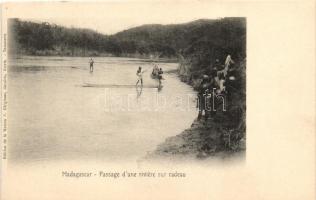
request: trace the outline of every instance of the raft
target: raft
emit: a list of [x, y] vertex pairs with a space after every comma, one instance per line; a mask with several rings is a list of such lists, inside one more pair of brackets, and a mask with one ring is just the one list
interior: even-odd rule
[[148, 88], [158, 88], [158, 86], [154, 85], [145, 85], [141, 86], [140, 84], [136, 86], [137, 85], [126, 85], [110, 84], [102, 84], [88, 83], [84, 83], [84, 84], [80, 86], [85, 87], [102, 88], [133, 88], [137, 87]]

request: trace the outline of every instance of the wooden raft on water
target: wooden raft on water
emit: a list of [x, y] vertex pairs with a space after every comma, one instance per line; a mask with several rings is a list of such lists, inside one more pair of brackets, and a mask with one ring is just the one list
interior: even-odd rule
[[[125, 84], [127, 85], [110, 84], [95, 84], [89, 83], [85, 83], [81, 86], [83, 87], [87, 87], [104, 88], [136, 88], [136, 86], [137, 85], [129, 85]], [[148, 88], [158, 88], [158, 86], [152, 85], [142, 85], [144, 86], [138, 85], [137, 87]]]

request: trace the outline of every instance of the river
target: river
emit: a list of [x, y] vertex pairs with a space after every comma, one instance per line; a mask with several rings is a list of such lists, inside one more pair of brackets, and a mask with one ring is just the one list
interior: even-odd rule
[[[17, 58], [9, 59], [9, 69], [8, 80], [9, 88], [8, 131], [9, 152], [8, 159], [13, 162], [36, 162], [46, 160], [52, 161], [61, 160], [98, 160], [117, 161], [121, 160], [130, 161], [140, 158], [156, 148], [158, 144], [164, 141], [167, 137], [176, 135], [190, 126], [197, 114], [194, 101], [195, 94], [191, 87], [179, 81], [175, 73], [165, 73], [162, 90], [152, 87], [157, 85], [157, 81], [150, 78], [152, 67], [150, 60], [129, 58], [105, 57], [94, 58], [94, 73], [89, 72], [89, 58], [83, 57], [47, 57], [24, 56]], [[136, 72], [139, 65], [144, 69], [144, 88], [136, 90], [134, 86], [137, 79]], [[178, 63], [161, 63], [156, 63], [165, 71], [176, 70]], [[101, 87], [83, 87], [87, 84], [94, 84]], [[107, 88], [106, 84], [115, 85]]]

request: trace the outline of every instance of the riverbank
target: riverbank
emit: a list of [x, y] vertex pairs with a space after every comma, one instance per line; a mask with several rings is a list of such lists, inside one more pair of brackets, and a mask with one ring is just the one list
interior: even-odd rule
[[[246, 136], [245, 132], [246, 128], [245, 122], [246, 118], [245, 107], [245, 93], [244, 89], [245, 83], [241, 81], [245, 81], [245, 60], [236, 67], [236, 76], [241, 87], [239, 91], [227, 90], [229, 91], [227, 112], [223, 111], [218, 111], [207, 119], [202, 118], [201, 120], [195, 119], [190, 127], [179, 134], [168, 138], [162, 143], [152, 152], [147, 155], [145, 159], [166, 159], [175, 160], [191, 158], [195, 159], [232, 158], [241, 157], [245, 156], [246, 146]], [[183, 74], [178, 74], [180, 79], [196, 89], [197, 83], [200, 81], [197, 79], [187, 81], [188, 79], [183, 79]], [[190, 76], [190, 73], [186, 73], [187, 76]], [[181, 72], [181, 63], [179, 72]]]
[[241, 139], [238, 143], [232, 144], [230, 148], [225, 147], [223, 136], [225, 134], [225, 130], [222, 130], [218, 123], [214, 122], [213, 118], [206, 121], [199, 121], [195, 120], [190, 127], [178, 135], [168, 138], [156, 148], [156, 150], [150, 153], [146, 157], [146, 159], [168, 159], [173, 160], [200, 159], [208, 159], [215, 158], [228, 159], [236, 156], [243, 157], [245, 156], [246, 144], [245, 138]]

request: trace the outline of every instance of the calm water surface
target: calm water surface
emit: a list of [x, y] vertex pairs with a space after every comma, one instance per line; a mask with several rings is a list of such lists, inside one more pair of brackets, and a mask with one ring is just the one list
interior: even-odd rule
[[[167, 137], [176, 135], [190, 126], [196, 115], [196, 109], [188, 109], [194, 107], [194, 92], [190, 87], [179, 81], [175, 74], [164, 74], [163, 90], [159, 91], [155, 88], [144, 88], [141, 92], [132, 86], [137, 81], [136, 72], [138, 66], [142, 66], [146, 71], [144, 75], [144, 84], [148, 86], [154, 86], [158, 83], [149, 77], [153, 66], [147, 60], [124, 58], [95, 58], [94, 72], [89, 74], [89, 59], [81, 57], [24, 57], [11, 59], [9, 69], [9, 143], [9, 160], [23, 162], [66, 159], [81, 160], [85, 159], [100, 160], [134, 160], [143, 156], [149, 151], [154, 150], [158, 144], [164, 141]], [[101, 84], [132, 85], [129, 88], [81, 87], [86, 83]], [[178, 68], [176, 63], [157, 63], [166, 71]]]

